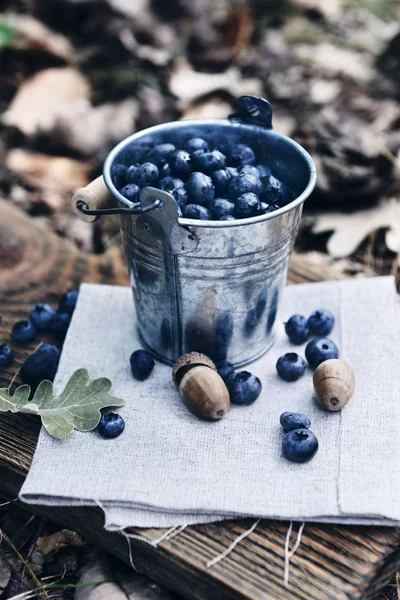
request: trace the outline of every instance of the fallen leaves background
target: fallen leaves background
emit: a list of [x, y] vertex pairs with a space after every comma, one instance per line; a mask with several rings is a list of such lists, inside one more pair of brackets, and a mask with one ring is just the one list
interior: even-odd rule
[[[274, 128], [297, 140], [309, 150], [318, 166], [318, 187], [307, 202], [296, 249], [316, 264], [335, 264], [340, 271], [355, 275], [395, 273], [399, 279], [400, 227], [400, 7], [397, 0], [177, 0], [0, 0], [0, 197], [17, 205], [40, 224], [43, 234], [50, 230], [73, 240], [86, 253], [101, 253], [120, 242], [117, 219], [101, 219], [94, 227], [80, 221], [70, 210], [70, 194], [101, 173], [103, 160], [116, 142], [141, 128], [181, 118], [222, 118], [233, 110], [235, 98], [246, 93], [268, 97], [274, 109]], [[77, 582], [76, 570], [89, 560], [91, 573], [101, 578], [111, 566], [96, 562], [94, 548], [61, 545], [46, 554], [38, 541], [45, 535], [63, 536], [61, 531], [11, 503], [0, 508], [0, 527], [15, 540], [40, 577], [64, 576]], [[3, 541], [0, 559], [0, 596], [7, 599], [32, 587], [27, 569]], [[380, 599], [397, 597], [396, 587], [391, 586]], [[100, 599], [102, 586], [95, 588], [97, 596], [76, 596]], [[63, 591], [61, 597], [73, 597], [73, 588]], [[153, 597], [138, 593], [133, 598]]]

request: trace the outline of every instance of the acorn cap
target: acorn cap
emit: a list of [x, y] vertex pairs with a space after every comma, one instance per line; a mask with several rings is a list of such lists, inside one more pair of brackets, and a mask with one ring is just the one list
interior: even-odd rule
[[199, 366], [203, 365], [208, 367], [215, 371], [217, 371], [216, 365], [214, 363], [209, 357], [201, 353], [196, 352], [193, 352], [183, 355], [178, 359], [173, 367], [172, 372], [172, 377], [175, 384], [179, 386], [180, 382], [187, 371], [191, 368], [195, 366]]

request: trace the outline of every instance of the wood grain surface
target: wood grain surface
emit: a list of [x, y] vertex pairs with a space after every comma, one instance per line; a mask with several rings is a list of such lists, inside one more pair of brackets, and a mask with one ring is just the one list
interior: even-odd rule
[[[288, 522], [262, 520], [251, 535], [240, 543], [226, 559], [209, 569], [205, 564], [229, 546], [233, 540], [251, 526], [251, 520], [188, 527], [172, 540], [161, 542], [157, 548], [137, 540], [130, 540], [135, 568], [190, 599], [213, 600], [219, 599], [318, 600], [373, 599], [378, 589], [386, 583], [400, 565], [400, 530], [395, 528], [334, 526], [306, 524], [300, 547], [291, 561], [289, 587], [284, 586], [284, 546]], [[128, 284], [120, 250], [116, 247], [103, 256], [84, 256], [73, 244], [35, 226], [34, 222], [8, 202], [0, 201], [0, 340], [9, 340], [12, 323], [27, 316], [34, 303], [47, 302], [55, 306], [62, 292], [77, 288], [81, 281]], [[0, 493], [15, 498], [29, 469], [39, 433], [39, 420], [25, 415], [0, 414]], [[121, 534], [104, 532], [102, 512], [88, 508], [40, 508], [34, 509], [61, 524], [79, 531], [90, 541], [129, 563], [129, 544]], [[294, 255], [290, 264], [289, 284], [342, 278], [337, 272], [310, 264], [300, 255]], [[35, 347], [35, 343], [23, 347], [13, 343], [16, 359], [10, 368], [0, 372], [0, 387], [8, 386], [21, 362]], [[160, 530], [131, 530], [153, 541], [160, 536]], [[291, 542], [293, 545], [298, 525], [295, 525]]]

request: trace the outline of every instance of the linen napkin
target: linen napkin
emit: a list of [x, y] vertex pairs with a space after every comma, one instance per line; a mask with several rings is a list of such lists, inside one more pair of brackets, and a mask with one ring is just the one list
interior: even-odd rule
[[[24, 502], [48, 505], [101, 505], [105, 512], [107, 529], [119, 530], [128, 526], [161, 527], [209, 522], [234, 517], [257, 517], [355, 524], [392, 524], [400, 520], [400, 403], [399, 399], [400, 311], [392, 277], [375, 278], [291, 286], [286, 288], [276, 327], [276, 342], [267, 354], [247, 367], [261, 379], [264, 391], [252, 406], [233, 406], [225, 418], [217, 422], [205, 422], [192, 415], [183, 403], [171, 379], [171, 368], [158, 363], [146, 382], [138, 382], [131, 377], [129, 355], [140, 347], [135, 324], [135, 315], [130, 288], [85, 284], [81, 286], [80, 296], [65, 343], [55, 383], [57, 391], [62, 389], [73, 371], [81, 367], [88, 368], [91, 378], [106, 376], [112, 380], [114, 394], [127, 400], [126, 406], [118, 410], [126, 422], [124, 434], [113, 440], [102, 439], [97, 432], [75, 432], [63, 440], [53, 439], [42, 429], [33, 463], [20, 495]], [[275, 367], [278, 357], [291, 350], [304, 355], [304, 346], [290, 346], [282, 325], [294, 312], [308, 315], [317, 308], [329, 308], [337, 320], [331, 337], [339, 347], [341, 357], [350, 362], [356, 372], [356, 390], [353, 398], [340, 413], [322, 411], [313, 400], [311, 369], [296, 383], [287, 383], [278, 378]], [[281, 454], [282, 432], [278, 418], [284, 410], [307, 413], [312, 422], [311, 429], [319, 438], [319, 451], [309, 463], [299, 464], [288, 462]]]

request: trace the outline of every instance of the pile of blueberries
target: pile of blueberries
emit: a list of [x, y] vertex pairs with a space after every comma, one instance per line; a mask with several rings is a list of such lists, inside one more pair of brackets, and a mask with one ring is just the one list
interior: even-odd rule
[[253, 150], [247, 145], [239, 143], [230, 146], [211, 149], [208, 142], [201, 138], [191, 138], [179, 149], [170, 143], [163, 143], [152, 147], [136, 146], [130, 153], [131, 165], [115, 164], [112, 169], [113, 182], [123, 196], [132, 202], [139, 202], [140, 187], [151, 186], [172, 194], [178, 205], [178, 215], [191, 219], [229, 221], [268, 214], [291, 202], [294, 198], [293, 194], [272, 174], [270, 169], [262, 164], [257, 164], [256, 156]]

